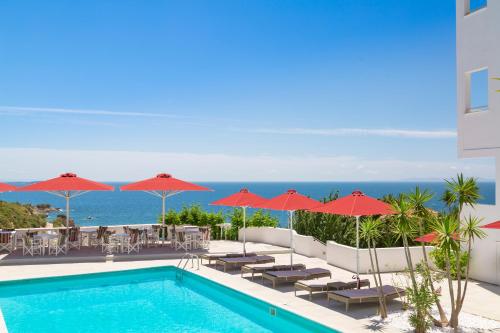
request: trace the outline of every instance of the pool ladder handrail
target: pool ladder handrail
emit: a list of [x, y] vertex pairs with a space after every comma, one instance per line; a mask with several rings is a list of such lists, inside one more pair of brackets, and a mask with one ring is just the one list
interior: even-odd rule
[[[177, 268], [181, 268], [183, 270], [185, 270], [187, 265], [191, 259], [191, 268], [195, 268], [194, 261], [196, 258], [196, 270], [199, 270], [200, 264], [199, 265], [200, 260], [199, 256], [195, 254], [189, 253], [185, 253], [179, 262], [177, 266]], [[184, 265], [181, 267], [181, 265], [184, 261]]]

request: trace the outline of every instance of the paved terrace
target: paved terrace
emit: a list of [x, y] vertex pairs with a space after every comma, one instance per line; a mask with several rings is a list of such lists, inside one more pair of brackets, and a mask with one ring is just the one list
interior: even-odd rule
[[[299, 297], [294, 296], [293, 285], [289, 284], [279, 285], [276, 289], [272, 289], [269, 283], [262, 284], [261, 279], [256, 277], [253, 282], [248, 278], [241, 278], [238, 270], [227, 273], [202, 265], [199, 270], [189, 270], [194, 273], [213, 280], [217, 282], [319, 322], [330, 327], [346, 332], [363, 332], [375, 331], [394, 332], [396, 331], [370, 319], [377, 312], [377, 306], [373, 304], [351, 305], [349, 312], [345, 312], [344, 304], [333, 302], [329, 305], [324, 294], [314, 294], [312, 303], [308, 299], [308, 295], [304, 292], [299, 292]], [[178, 265], [179, 259], [170, 258], [158, 260], [158, 256], [174, 256], [178, 258], [181, 253], [173, 251], [167, 248], [144, 249], [139, 255], [121, 255], [106, 261], [88, 262], [82, 252], [78, 256], [70, 254], [70, 259], [81, 261], [77, 263], [63, 263], [65, 259], [61, 257], [59, 264], [49, 263], [30, 265], [33, 261], [46, 259], [41, 257], [27, 259], [19, 258], [18, 254], [13, 254], [11, 258], [2, 257], [1, 261], [8, 260], [27, 260], [19, 264], [0, 266], [0, 280], [6, 280], [88, 273], [141, 268], [168, 265]], [[468, 297], [463, 311], [500, 321], [500, 287], [476, 282], [469, 285]], [[295, 254], [294, 262], [303, 263], [308, 267], [322, 267], [331, 270], [333, 279], [344, 281], [351, 281], [352, 273], [327, 264], [324, 260]], [[261, 243], [247, 243], [249, 251], [271, 254], [275, 256], [277, 264], [285, 264], [289, 262], [288, 249]], [[232, 241], [211, 241], [210, 252], [236, 252], [241, 250], [241, 243]], [[391, 284], [395, 281], [401, 281], [401, 276], [397, 274], [383, 274], [384, 283]], [[396, 301], [390, 303], [390, 310], [396, 310], [401, 308], [401, 303]], [[442, 283], [444, 305], [449, 304], [446, 298], [447, 290], [444, 283]], [[89, 253], [89, 258], [95, 257], [95, 253]], [[371, 276], [361, 276], [372, 280]]]

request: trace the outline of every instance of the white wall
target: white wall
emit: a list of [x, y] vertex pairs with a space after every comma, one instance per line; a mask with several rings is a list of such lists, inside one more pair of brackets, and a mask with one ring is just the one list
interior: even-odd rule
[[[327, 262], [332, 265], [354, 272], [356, 271], [356, 248], [342, 245], [332, 241], [327, 241]], [[381, 272], [391, 272], [404, 271], [407, 267], [406, 261], [403, 248], [399, 247], [393, 248], [377, 248], [377, 254], [379, 262], [379, 267]], [[368, 249], [359, 249], [360, 263], [360, 273], [364, 274], [370, 271], [371, 267]], [[421, 246], [410, 248], [414, 266], [423, 260], [423, 252]], [[430, 246], [426, 247], [427, 253], [432, 252], [433, 247]]]
[[[489, 77], [500, 77], [500, 1], [488, 1], [487, 7], [470, 14], [466, 13], [467, 0], [456, 0], [456, 47], [457, 69], [457, 107], [458, 153], [460, 157], [494, 157], [496, 164], [496, 183], [500, 184], [500, 171], [498, 167], [500, 159], [500, 99], [500, 94], [494, 90], [500, 90], [500, 81], [488, 80], [488, 111], [472, 113], [467, 113], [466, 110], [469, 99], [467, 73], [482, 68], [488, 68]], [[486, 230], [487, 238], [474, 242], [471, 258], [471, 277], [478, 280], [492, 283], [500, 284], [500, 260], [497, 248], [500, 241], [500, 230]], [[478, 205], [475, 210], [467, 209], [464, 213], [463, 217], [471, 214], [484, 219], [482, 223], [486, 224], [500, 219], [500, 207], [498, 199], [496, 205]], [[496, 186], [496, 198], [500, 198], [500, 187]]]
[[[471, 267], [470, 276], [474, 279], [500, 285], [500, 253], [497, 253], [497, 246], [500, 245], [500, 230], [487, 229], [483, 229], [487, 234], [485, 239], [474, 241], [471, 254]], [[495, 221], [500, 220], [500, 210], [498, 206], [490, 205], [477, 205], [474, 210], [467, 208], [464, 209], [463, 217], [471, 215], [483, 218], [483, 222], [480, 224], [487, 224]]]
[[[313, 237], [300, 235], [293, 231], [295, 253], [311, 257], [317, 257], [325, 260], [330, 264], [354, 272], [356, 271], [356, 248], [351, 247], [339, 244], [329, 240], [326, 245], [314, 239]], [[246, 241], [265, 243], [280, 246], [288, 247], [290, 243], [290, 233], [289, 229], [265, 227], [260, 228], [252, 227], [246, 229]], [[386, 248], [378, 250], [379, 265], [382, 272], [402, 271], [406, 269], [406, 261], [404, 255], [403, 248]], [[360, 273], [366, 273], [371, 268], [368, 251], [367, 249], [360, 249]], [[423, 258], [421, 247], [412, 247], [411, 251], [414, 264], [419, 263]], [[241, 229], [239, 235], [239, 240], [243, 240], [243, 230]], [[427, 247], [429, 253], [434, 247]]]

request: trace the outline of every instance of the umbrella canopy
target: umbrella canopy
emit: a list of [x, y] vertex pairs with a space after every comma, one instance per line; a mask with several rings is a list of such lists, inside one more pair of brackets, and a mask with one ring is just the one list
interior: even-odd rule
[[293, 215], [296, 210], [305, 210], [322, 205], [322, 203], [299, 193], [295, 190], [291, 189], [285, 193], [255, 205], [254, 208], [261, 208], [274, 210], [289, 211], [290, 244], [290, 264], [292, 270], [293, 268], [293, 252], [294, 248], [293, 241]]
[[253, 207], [258, 204], [262, 203], [268, 199], [266, 199], [258, 195], [251, 193], [248, 189], [244, 188], [240, 190], [240, 191], [229, 196], [218, 200], [210, 204], [213, 205], [226, 206], [237, 207], [241, 207], [243, 211], [243, 252], [246, 256], [246, 207]]
[[346, 196], [329, 202], [319, 207], [309, 210], [311, 211], [331, 214], [351, 216], [361, 216], [384, 215], [389, 215], [394, 213], [390, 205], [374, 198], [367, 196], [362, 191], [355, 191], [351, 194]]
[[69, 200], [75, 197], [91, 191], [113, 191], [114, 187], [109, 185], [100, 183], [80, 177], [73, 173], [64, 173], [58, 177], [44, 181], [39, 182], [15, 189], [18, 191], [42, 191], [62, 197], [66, 199], [66, 227], [69, 227]]
[[0, 183], [0, 192], [7, 192], [16, 190], [16, 187], [12, 185], [4, 183]]
[[[154, 177], [119, 187], [121, 191], [143, 191], [161, 198], [162, 200], [162, 229], [165, 225], [165, 220], [166, 198], [185, 191], [211, 191], [211, 189], [202, 186], [177, 179], [166, 173], [161, 173]], [[164, 242], [165, 234], [164, 232], [163, 235], [162, 242]]]
[[498, 221], [485, 225], [481, 226], [481, 228], [492, 229], [500, 229], [500, 221]]
[[[436, 232], [432, 232], [425, 235], [419, 237], [415, 239], [415, 241], [423, 243], [436, 243], [438, 239], [438, 235]], [[451, 237], [455, 240], [459, 240], [459, 238], [458, 234], [455, 234]]]
[[359, 224], [361, 216], [386, 215], [389, 215], [394, 213], [390, 205], [374, 198], [367, 196], [362, 191], [355, 191], [349, 195], [327, 203], [321, 206], [310, 209], [311, 212], [316, 212], [339, 215], [351, 216], [356, 217], [356, 274], [355, 278], [359, 281]]

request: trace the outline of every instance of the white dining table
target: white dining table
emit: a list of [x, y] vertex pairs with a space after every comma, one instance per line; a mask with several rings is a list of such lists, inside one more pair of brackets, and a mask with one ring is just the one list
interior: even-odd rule
[[118, 239], [120, 243], [120, 252], [122, 253], [124, 252], [124, 248], [125, 238], [126, 240], [129, 236], [129, 234], [125, 233], [114, 233], [116, 234], [112, 234], [111, 237]]
[[[83, 229], [85, 230], [80, 230], [80, 232], [87, 240], [87, 246], [91, 247], [90, 246], [90, 241], [91, 235], [95, 234], [97, 233], [97, 229]], [[83, 239], [82, 242], [83, 244]]]
[[35, 239], [39, 239], [42, 243], [42, 255], [45, 255], [45, 250], [49, 245], [49, 241], [58, 238], [58, 235], [56, 234], [43, 233], [41, 234], [37, 234], [32, 237]]

